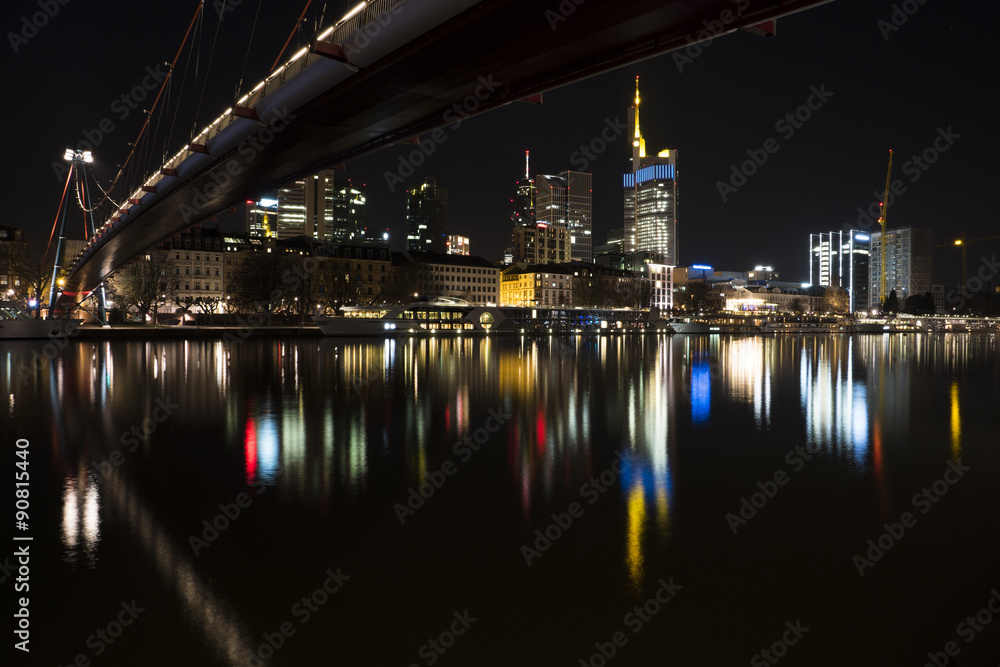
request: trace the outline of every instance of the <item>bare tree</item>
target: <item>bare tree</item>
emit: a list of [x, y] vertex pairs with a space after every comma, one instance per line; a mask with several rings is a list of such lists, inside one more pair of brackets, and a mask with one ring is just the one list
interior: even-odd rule
[[257, 252], [248, 254], [235, 272], [233, 284], [233, 296], [238, 308], [245, 312], [261, 312], [270, 313], [280, 310], [284, 301], [288, 295], [288, 284], [283, 280], [288, 274], [290, 263], [285, 255], [277, 252]]
[[168, 252], [160, 250], [154, 250], [138, 257], [114, 274], [108, 281], [108, 286], [116, 305], [124, 310], [134, 306], [144, 320], [152, 311], [154, 318], [158, 308], [173, 295], [174, 289], [172, 280], [173, 272], [173, 260]]
[[836, 286], [830, 286], [825, 289], [823, 300], [823, 311], [830, 313], [847, 313], [849, 306], [849, 300], [847, 292], [843, 288]]

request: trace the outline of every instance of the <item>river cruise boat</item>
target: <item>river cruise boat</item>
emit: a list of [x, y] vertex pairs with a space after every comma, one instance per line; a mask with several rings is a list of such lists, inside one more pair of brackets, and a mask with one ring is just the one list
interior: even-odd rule
[[76, 320], [62, 319], [35, 319], [16, 302], [12, 301], [0, 301], [0, 339], [32, 339], [59, 338], [69, 336], [81, 322]]
[[719, 314], [721, 315], [714, 315], [675, 317], [668, 319], [667, 323], [675, 333], [682, 334], [757, 334], [762, 333], [766, 318], [762, 316], [752, 316]]
[[434, 297], [402, 306], [344, 307], [340, 316], [314, 316], [314, 320], [324, 335], [333, 336], [440, 335], [502, 333], [521, 334], [577, 333], [653, 333], [658, 332], [669, 333], [666, 323], [646, 309], [596, 309], [557, 307], [478, 306], [457, 298], [447, 297]]
[[840, 333], [853, 333], [857, 330], [855, 322], [849, 318], [837, 316], [827, 316], [790, 315], [786, 316], [770, 316], [763, 327], [763, 333], [780, 334], [784, 333], [801, 334], [815, 333], [819, 334]]

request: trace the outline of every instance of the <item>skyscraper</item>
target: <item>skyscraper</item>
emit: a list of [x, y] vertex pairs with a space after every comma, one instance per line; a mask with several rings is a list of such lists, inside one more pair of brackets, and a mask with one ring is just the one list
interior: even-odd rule
[[535, 180], [536, 195], [535, 212], [536, 222], [546, 224], [551, 227], [564, 227], [568, 230], [570, 244], [568, 261], [592, 262], [592, 201], [591, 174], [566, 170], [556, 175], [538, 175]]
[[348, 177], [338, 177], [335, 170], [327, 169], [278, 189], [277, 218], [277, 238], [284, 239], [299, 236], [308, 236], [319, 240], [345, 242], [349, 241], [358, 242], [366, 240], [365, 217], [366, 201], [365, 186], [355, 186]]
[[832, 286], [844, 288], [849, 296], [849, 308], [851, 312], [867, 310], [869, 306], [869, 293], [870, 237], [867, 233], [856, 230], [843, 230], [826, 233], [810, 234], [810, 283], [815, 286]]
[[407, 191], [407, 221], [408, 227], [407, 250], [423, 250], [443, 253], [447, 252], [447, 189], [437, 186], [435, 177], [427, 177], [419, 186]]
[[[871, 234], [870, 295], [870, 308], [879, 308], [884, 298], [895, 289], [900, 306], [909, 296], [922, 295], [932, 291], [932, 263], [933, 241], [931, 228], [907, 227], [887, 229], [885, 240], [879, 230]], [[881, 294], [881, 268], [883, 260], [886, 265], [886, 295]]]
[[513, 229], [533, 226], [535, 221], [535, 185], [530, 176], [529, 159], [529, 151], [525, 151], [525, 176], [516, 183], [515, 197], [511, 199], [512, 208], [511, 221]]
[[645, 143], [640, 130], [638, 77], [636, 77], [636, 94], [629, 120], [629, 133], [632, 138], [632, 147], [628, 168], [623, 179], [625, 244], [625, 252], [652, 252], [662, 255], [667, 265], [677, 265], [678, 178], [677, 165], [677, 151], [673, 149], [664, 149], [655, 156], [646, 156]]

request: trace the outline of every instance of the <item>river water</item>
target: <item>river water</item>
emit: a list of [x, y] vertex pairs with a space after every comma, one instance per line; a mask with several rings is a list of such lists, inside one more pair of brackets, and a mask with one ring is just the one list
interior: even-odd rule
[[[49, 360], [36, 342], [8, 343], [1, 349], [7, 413], [2, 424], [10, 519], [3, 571], [9, 653], [38, 665], [732, 665], [853, 665], [997, 665], [1000, 655], [1000, 573], [1000, 464], [997, 338], [988, 334], [752, 337], [690, 336], [356, 340], [251, 338], [245, 341], [72, 341]], [[28, 528], [16, 529], [13, 474], [30, 470]], [[15, 651], [18, 599], [29, 597], [30, 655]], [[30, 549], [28, 580], [18, 584], [16, 549]]]

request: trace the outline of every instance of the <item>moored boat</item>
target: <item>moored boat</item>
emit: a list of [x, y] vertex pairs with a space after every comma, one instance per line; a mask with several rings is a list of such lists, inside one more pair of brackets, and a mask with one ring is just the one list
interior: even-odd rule
[[59, 338], [69, 336], [81, 322], [76, 320], [62, 319], [35, 319], [17, 303], [12, 301], [0, 301], [0, 339], [32, 339]]

